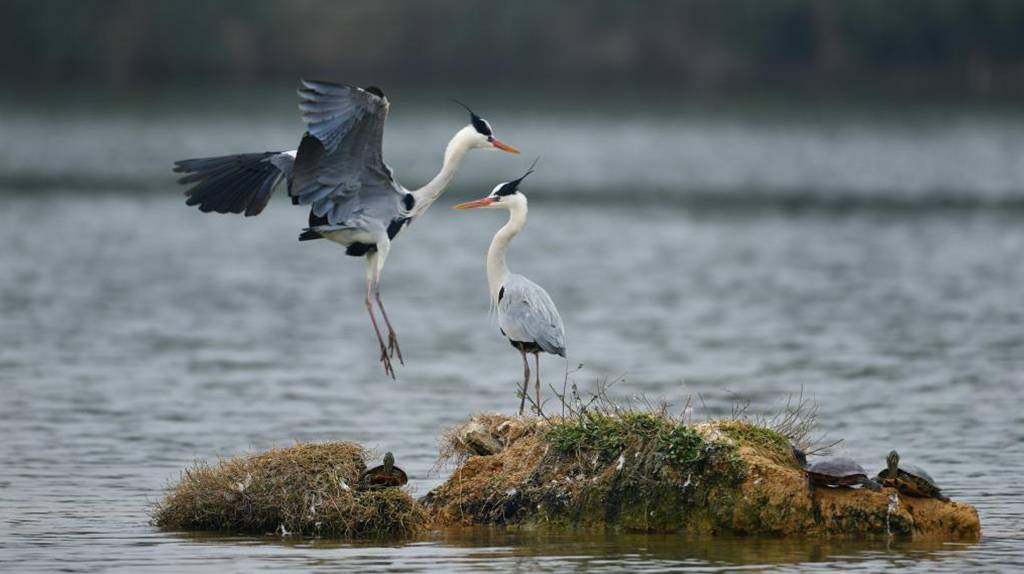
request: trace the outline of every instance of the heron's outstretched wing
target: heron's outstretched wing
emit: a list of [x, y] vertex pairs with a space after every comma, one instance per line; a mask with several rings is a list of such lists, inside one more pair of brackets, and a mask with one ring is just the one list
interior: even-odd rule
[[185, 174], [176, 181], [180, 184], [192, 186], [185, 192], [188, 205], [197, 205], [202, 212], [232, 213], [243, 213], [247, 216], [257, 215], [263, 210], [280, 181], [289, 178], [295, 157], [289, 152], [262, 152], [183, 160], [175, 162], [174, 172]]
[[384, 225], [403, 211], [404, 190], [394, 182], [391, 171], [382, 160], [382, 136], [389, 105], [387, 99], [377, 91], [319, 81], [302, 80], [299, 106], [308, 129], [298, 149], [289, 191], [294, 204], [311, 205], [313, 214], [319, 218], [324, 218], [330, 226], [342, 225], [359, 214], [383, 220]]
[[563, 322], [551, 298], [543, 288], [521, 275], [510, 274], [502, 286], [497, 304], [497, 315], [500, 328], [511, 340], [521, 342], [534, 342], [546, 352], [565, 357], [566, 352]]

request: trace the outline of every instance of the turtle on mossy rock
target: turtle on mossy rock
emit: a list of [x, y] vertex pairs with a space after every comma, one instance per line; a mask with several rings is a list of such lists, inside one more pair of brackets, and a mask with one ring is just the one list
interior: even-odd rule
[[887, 468], [878, 473], [878, 480], [886, 486], [896, 488], [899, 492], [908, 496], [923, 498], [933, 498], [945, 502], [950, 502], [949, 498], [943, 495], [940, 488], [932, 477], [921, 467], [905, 463], [901, 464], [899, 454], [893, 449], [887, 457]]
[[814, 486], [841, 487], [847, 487], [860, 486], [869, 490], [876, 491], [881, 490], [881, 485], [868, 477], [864, 468], [854, 460], [848, 457], [831, 457], [809, 464], [804, 453], [800, 449], [793, 447], [794, 456], [804, 469], [808, 479], [809, 489], [813, 497]]
[[371, 490], [389, 488], [395, 488], [403, 486], [408, 483], [408, 478], [405, 472], [394, 464], [395, 460], [392, 452], [387, 452], [384, 457], [383, 464], [372, 468], [366, 471], [362, 476], [359, 483], [359, 488], [363, 490]]

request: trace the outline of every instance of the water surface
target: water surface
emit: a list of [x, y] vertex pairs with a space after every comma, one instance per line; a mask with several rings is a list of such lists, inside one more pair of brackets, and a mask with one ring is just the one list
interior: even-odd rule
[[[451, 194], [398, 239], [385, 274], [384, 295], [407, 356], [396, 383], [383, 378], [362, 300], [363, 264], [327, 242], [296, 243], [306, 214], [279, 199], [256, 219], [199, 214], [184, 205], [165, 168], [181, 156], [289, 146], [297, 125], [287, 116], [196, 118], [166, 111], [153, 118], [122, 112], [41, 114], [36, 110], [6, 110], [0, 160], [4, 173], [0, 227], [0, 509], [0, 566], [5, 570], [125, 571], [466, 570], [718, 571], [772, 565], [784, 570], [1008, 570], [1021, 563], [1024, 472], [1024, 330], [1024, 213], [1018, 206], [1024, 184], [1023, 142], [1015, 116], [959, 114], [952, 123], [918, 114], [906, 122], [873, 119], [871, 111], [833, 117], [680, 114], [669, 118], [542, 111], [525, 116], [494, 104], [489, 118], [505, 139], [545, 154], [541, 170], [524, 189], [531, 197], [530, 224], [513, 246], [509, 265], [547, 287], [565, 319], [570, 362], [545, 358], [543, 373], [554, 384], [569, 367], [581, 387], [612, 379], [617, 396], [665, 399], [679, 408], [694, 396], [694, 418], [721, 416], [747, 401], [753, 413], [772, 413], [801, 388], [820, 404], [820, 431], [845, 441], [839, 450], [876, 470], [892, 446], [936, 475], [951, 496], [978, 506], [985, 535], [979, 544], [870, 543], [626, 535], [535, 535], [484, 529], [435, 533], [414, 543], [378, 545], [160, 532], [148, 524], [149, 507], [190, 461], [308, 440], [354, 440], [395, 453], [420, 495], [445, 477], [432, 471], [439, 432], [479, 410], [514, 411], [521, 363], [489, 318], [482, 257], [503, 213], [450, 211], [455, 199], [477, 195], [524, 168], [530, 158], [472, 155]], [[429, 176], [436, 159], [413, 146], [418, 137], [441, 144], [460, 119], [396, 114], [387, 157], [410, 185]]]

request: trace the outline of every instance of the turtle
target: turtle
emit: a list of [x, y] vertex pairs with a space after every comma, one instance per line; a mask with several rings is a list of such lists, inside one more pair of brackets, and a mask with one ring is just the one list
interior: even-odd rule
[[911, 497], [934, 498], [944, 502], [949, 502], [949, 498], [943, 495], [940, 488], [932, 477], [921, 467], [900, 462], [900, 457], [896, 450], [892, 450], [887, 457], [887, 467], [878, 473], [877, 480], [886, 486], [895, 488], [901, 493]]
[[814, 486], [827, 486], [834, 487], [843, 486], [850, 487], [858, 485], [873, 491], [881, 490], [881, 486], [875, 481], [868, 477], [864, 468], [851, 458], [845, 457], [835, 457], [823, 459], [812, 464], [807, 464], [806, 457], [800, 449], [793, 447], [793, 454], [797, 461], [803, 468], [808, 478], [809, 487], [813, 495]]
[[359, 489], [370, 490], [404, 486], [408, 481], [406, 473], [401, 469], [393, 464], [395, 461], [394, 456], [391, 452], [387, 452], [384, 457], [382, 465], [371, 468], [364, 472], [359, 482]]

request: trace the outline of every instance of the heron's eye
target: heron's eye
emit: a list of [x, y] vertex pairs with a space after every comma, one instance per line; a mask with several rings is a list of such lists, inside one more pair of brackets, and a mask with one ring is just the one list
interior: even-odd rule
[[494, 137], [492, 136], [487, 136], [487, 140], [488, 142], [492, 142], [494, 141]]

